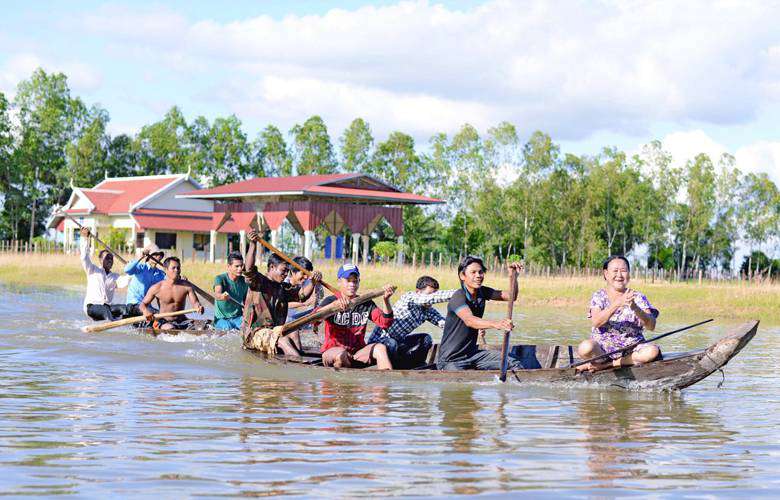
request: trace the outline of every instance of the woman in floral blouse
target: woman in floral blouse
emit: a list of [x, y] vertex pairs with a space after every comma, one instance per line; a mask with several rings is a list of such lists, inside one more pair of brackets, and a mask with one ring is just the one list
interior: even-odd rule
[[[592, 325], [591, 338], [582, 342], [578, 347], [579, 359], [587, 359], [613, 351], [644, 340], [643, 329], [654, 330], [659, 311], [652, 306], [644, 295], [628, 287], [630, 279], [630, 268], [628, 260], [622, 256], [612, 256], [605, 261], [603, 268], [606, 287], [594, 293], [590, 302], [588, 315]], [[596, 371], [612, 367], [625, 366], [653, 361], [660, 356], [660, 349], [655, 344], [642, 344], [631, 351], [625, 353], [622, 357], [618, 354], [613, 355], [611, 359], [607, 358], [580, 366], [580, 370]]]

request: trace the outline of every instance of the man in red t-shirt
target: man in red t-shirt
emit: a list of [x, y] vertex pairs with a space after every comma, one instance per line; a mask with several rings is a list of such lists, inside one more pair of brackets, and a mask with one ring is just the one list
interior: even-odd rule
[[381, 328], [387, 328], [393, 323], [393, 314], [389, 299], [393, 292], [392, 285], [384, 285], [383, 303], [381, 309], [371, 301], [350, 307], [349, 301], [357, 296], [360, 282], [360, 275], [358, 267], [352, 264], [343, 264], [338, 271], [338, 279], [340, 291], [335, 295], [326, 298], [319, 305], [323, 307], [335, 301], [341, 302], [342, 310], [325, 321], [325, 340], [321, 348], [323, 364], [327, 366], [340, 367], [363, 367], [377, 364], [378, 369], [393, 369], [385, 345], [378, 343], [366, 344], [364, 338], [369, 319]]

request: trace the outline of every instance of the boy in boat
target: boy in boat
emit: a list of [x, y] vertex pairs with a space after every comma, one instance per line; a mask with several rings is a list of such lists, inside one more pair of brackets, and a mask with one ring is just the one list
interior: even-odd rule
[[390, 327], [386, 328], [375, 327], [368, 341], [370, 343], [381, 343], [386, 346], [394, 367], [399, 368], [412, 368], [423, 364], [432, 345], [432, 336], [425, 333], [412, 333], [426, 321], [440, 328], [444, 328], [445, 320], [439, 312], [431, 306], [435, 304], [449, 301], [457, 290], [448, 290], [440, 291], [438, 281], [431, 276], [421, 276], [417, 281], [415, 291], [403, 294], [393, 306], [394, 320]]
[[[606, 286], [593, 294], [589, 305], [588, 314], [592, 327], [591, 338], [581, 342], [578, 348], [578, 356], [583, 360], [599, 356], [645, 340], [643, 333], [644, 329], [654, 330], [659, 311], [651, 305], [646, 296], [628, 287], [630, 280], [630, 264], [624, 256], [618, 255], [609, 257], [603, 264], [603, 276]], [[644, 343], [624, 353], [618, 353], [578, 367], [578, 371], [597, 371], [612, 367], [626, 366], [653, 361], [661, 356], [660, 348], [654, 344]]]
[[140, 309], [140, 304], [148, 291], [153, 285], [162, 281], [165, 279], [165, 272], [157, 266], [157, 262], [153, 259], [162, 260], [165, 254], [153, 243], [143, 248], [141, 258], [134, 260], [125, 265], [124, 273], [132, 277], [128, 286], [126, 300], [127, 312], [129, 316], [139, 316], [143, 314]]
[[[324, 287], [320, 282], [315, 285], [314, 291], [306, 301], [298, 302], [293, 301], [288, 304], [288, 313], [286, 322], [288, 323], [304, 316], [314, 311], [319, 305], [324, 297]], [[305, 286], [311, 281], [307, 274], [293, 267], [290, 271], [290, 275], [287, 281], [293, 285], [298, 286]], [[310, 331], [316, 334], [318, 329], [315, 324], [310, 324], [303, 327], [299, 330], [291, 334], [291, 338], [295, 341], [298, 348], [301, 349], [300, 336], [300, 331]], [[294, 262], [310, 273], [313, 272], [313, 264], [308, 258], [301, 256], [297, 256], [293, 258]]]
[[85, 314], [95, 321], [104, 320], [112, 321], [118, 318], [127, 317], [127, 307], [122, 304], [111, 304], [115, 292], [118, 287], [117, 282], [119, 277], [117, 273], [111, 272], [114, 260], [113, 255], [106, 249], [101, 250], [98, 255], [100, 267], [91, 262], [91, 232], [86, 228], [81, 228], [80, 233], [81, 238], [80, 247], [80, 257], [83, 268], [87, 276], [87, 287], [83, 306]]
[[[286, 322], [289, 302], [305, 302], [314, 291], [315, 287], [321, 280], [321, 273], [317, 271], [312, 273], [310, 282], [300, 287], [284, 281], [289, 273], [289, 264], [274, 253], [269, 256], [267, 264], [267, 276], [260, 273], [255, 265], [258, 232], [254, 230], [247, 235], [250, 241], [245, 261], [246, 267], [244, 274], [249, 290], [246, 299], [242, 324], [242, 335], [244, 346], [248, 346], [252, 337], [257, 329], [271, 328], [282, 325]], [[288, 356], [302, 356], [299, 349], [300, 341], [294, 342], [291, 336], [297, 337], [297, 331], [278, 339], [277, 347]]]
[[376, 364], [379, 369], [391, 370], [393, 368], [386, 346], [380, 343], [365, 344], [365, 335], [369, 319], [381, 328], [389, 328], [393, 322], [393, 311], [389, 301], [394, 291], [391, 285], [384, 285], [383, 303], [381, 309], [372, 301], [350, 307], [349, 301], [357, 296], [360, 283], [360, 273], [358, 267], [352, 264], [343, 264], [338, 271], [338, 279], [340, 291], [337, 295], [327, 297], [319, 306], [323, 307], [336, 301], [340, 302], [342, 310], [325, 320], [325, 340], [321, 348], [323, 365], [337, 367], [363, 367]]
[[[487, 300], [504, 301], [515, 301], [517, 296], [511, 297], [508, 291], [496, 290], [483, 285], [486, 269], [482, 260], [473, 256], [467, 256], [458, 265], [458, 274], [461, 284], [461, 289], [457, 290], [449, 302], [437, 364], [438, 370], [499, 370], [501, 366], [501, 353], [498, 351], [479, 349], [477, 345], [478, 330], [490, 328], [506, 331], [513, 329], [513, 322], [509, 319], [492, 320], [482, 319]], [[518, 361], [509, 356], [507, 365], [511, 369], [522, 368]], [[513, 263], [508, 266], [518, 271], [522, 270], [522, 264]]]
[[142, 301], [139, 307], [146, 319], [155, 328], [166, 330], [172, 329], [185, 330], [194, 328], [194, 321], [183, 315], [167, 318], [154, 319], [154, 311], [149, 308], [154, 299], [158, 299], [161, 313], [172, 312], [184, 310], [188, 299], [194, 308], [199, 309], [199, 314], [203, 314], [204, 308], [200, 303], [191, 284], [181, 278], [181, 263], [177, 257], [168, 257], [163, 263], [166, 275], [165, 279], [151, 287]]
[[240, 304], [244, 303], [248, 290], [248, 286], [243, 275], [244, 267], [243, 256], [237, 252], [231, 252], [227, 259], [227, 272], [216, 276], [214, 281], [215, 301], [215, 328], [223, 330], [240, 330], [242, 320], [242, 308], [230, 299], [232, 298]]

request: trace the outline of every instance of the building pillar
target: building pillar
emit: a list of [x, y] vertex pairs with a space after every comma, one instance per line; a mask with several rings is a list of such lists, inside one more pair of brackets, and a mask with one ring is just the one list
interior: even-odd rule
[[334, 262], [336, 259], [336, 238], [338, 238], [334, 235], [330, 235], [330, 252], [331, 258]]
[[276, 229], [272, 229], [270, 232], [271, 245], [278, 248], [279, 244], [280, 229], [278, 228]]
[[397, 237], [397, 244], [398, 248], [396, 256], [397, 256], [397, 260], [396, 264], [400, 266], [404, 264], [404, 239], [402, 234]]
[[305, 230], [304, 233], [304, 256], [312, 261], [313, 255], [314, 231]]
[[360, 237], [361, 235], [358, 233], [352, 233], [352, 263], [357, 265], [359, 261]]
[[239, 252], [242, 256], [245, 254], [246, 250], [246, 242], [247, 244], [246, 235], [246, 231], [242, 229], [242, 230], [239, 231], [239, 239], [240, 241], [239, 246], [240, 244]]
[[209, 248], [209, 262], [215, 263], [215, 259], [217, 239], [217, 231], [211, 229], [210, 233]]
[[362, 248], [363, 258], [363, 264], [364, 266], [368, 264], [369, 241], [369, 235], [367, 234], [363, 234], [365, 235], [361, 235], [363, 244], [363, 250]]

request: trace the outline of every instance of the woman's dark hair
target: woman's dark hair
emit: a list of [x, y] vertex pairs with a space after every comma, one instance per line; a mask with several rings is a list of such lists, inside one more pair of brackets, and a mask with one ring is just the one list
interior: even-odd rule
[[602, 270], [607, 270], [608, 266], [612, 261], [617, 260], [622, 260], [626, 265], [629, 272], [630, 272], [630, 264], [628, 260], [625, 256], [621, 255], [611, 255], [604, 261]]
[[486, 270], [486, 266], [481, 258], [474, 256], [466, 256], [460, 261], [458, 268], [458, 276], [465, 271], [468, 266], [474, 263], [478, 263], [482, 268], [484, 270]]
[[307, 258], [303, 256], [297, 256], [293, 258], [293, 261], [300, 266], [308, 271], [313, 271], [313, 265], [311, 261]]
[[228, 255], [227, 259], [228, 265], [232, 265], [234, 261], [238, 260], [243, 262], [243, 256], [238, 252], [232, 252]]
[[424, 275], [419, 278], [416, 283], [416, 290], [422, 290], [430, 286], [435, 289], [439, 289], [439, 285], [438, 281], [434, 278], [430, 276]]

